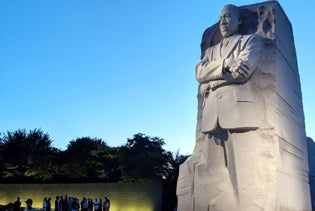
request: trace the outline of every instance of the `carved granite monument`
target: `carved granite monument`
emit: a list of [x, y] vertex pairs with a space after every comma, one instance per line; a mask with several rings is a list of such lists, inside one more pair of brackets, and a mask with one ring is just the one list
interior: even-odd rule
[[177, 185], [178, 211], [193, 211], [214, 210], [229, 211], [238, 210], [247, 211], [264, 210], [268, 211], [281, 210], [287, 211], [300, 210], [311, 210], [308, 179], [308, 170], [307, 147], [300, 84], [292, 30], [290, 23], [278, 2], [274, 1], [260, 3], [241, 7], [227, 5], [222, 9], [219, 22], [206, 30], [203, 35], [201, 47], [202, 60], [196, 65], [196, 78], [199, 83], [196, 143], [192, 156], [180, 166], [180, 172]]

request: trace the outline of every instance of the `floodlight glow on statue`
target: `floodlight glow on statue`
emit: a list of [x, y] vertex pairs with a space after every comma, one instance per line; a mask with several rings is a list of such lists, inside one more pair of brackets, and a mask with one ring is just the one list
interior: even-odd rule
[[[196, 144], [192, 156], [180, 166], [180, 172], [177, 185], [178, 205], [178, 211], [203, 211], [216, 210], [227, 211], [240, 210], [244, 211], [267, 210], [276, 210], [285, 203], [277, 195], [279, 191], [279, 178], [286, 177], [286, 172], [282, 175], [278, 171], [281, 158], [278, 154], [277, 148], [283, 142], [279, 141], [280, 136], [274, 131], [279, 127], [277, 117], [271, 100], [278, 97], [282, 99], [291, 98], [290, 96], [278, 96], [275, 84], [275, 73], [283, 68], [275, 65], [275, 58], [269, 57], [278, 50], [274, 47], [274, 23], [266, 22], [274, 19], [274, 9], [276, 2], [270, 2], [268, 12], [264, 4], [252, 8], [257, 8], [246, 17], [256, 18], [253, 22], [258, 24], [255, 27], [254, 33], [245, 33], [241, 29], [244, 20], [240, 8], [234, 5], [227, 5], [221, 10], [219, 25], [221, 39], [218, 42], [218, 36], [212, 34], [217, 40], [205, 50], [203, 58], [196, 66], [196, 78], [199, 83], [197, 124], [196, 135]], [[305, 156], [300, 168], [306, 171], [305, 162]], [[306, 198], [304, 208], [309, 206]], [[305, 181], [301, 181], [299, 185], [304, 185]], [[301, 150], [305, 150], [302, 142]]]

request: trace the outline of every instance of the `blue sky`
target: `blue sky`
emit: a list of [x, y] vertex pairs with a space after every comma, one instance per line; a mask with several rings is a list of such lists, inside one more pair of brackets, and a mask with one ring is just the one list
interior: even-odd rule
[[[127, 139], [140, 132], [150, 136], [162, 137], [166, 143], [165, 148], [174, 152], [179, 149], [182, 154], [191, 153], [194, 147], [197, 106], [196, 94], [198, 84], [195, 79], [194, 68], [200, 57], [200, 42], [203, 31], [218, 20], [220, 10], [225, 4], [232, 3], [240, 6], [256, 3], [250, 0], [229, 1], [199, 0], [150, 1], [108, 0], [0, 0], [0, 95], [1, 99], [0, 110], [0, 131], [40, 128], [54, 140], [53, 145], [58, 148], [65, 149], [68, 143], [75, 138], [85, 136], [101, 138], [111, 146], [119, 146], [126, 143]], [[315, 96], [313, 87], [315, 75], [313, 67], [315, 43], [314, 41], [315, 27], [313, 14], [314, 0], [280, 1], [293, 26], [301, 80], [307, 135], [315, 139]]]

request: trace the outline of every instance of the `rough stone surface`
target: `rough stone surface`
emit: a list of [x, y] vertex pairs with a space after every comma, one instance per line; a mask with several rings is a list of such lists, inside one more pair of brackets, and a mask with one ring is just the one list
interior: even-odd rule
[[[185, 211], [221, 210], [225, 211], [234, 210], [250, 211], [261, 210], [271, 211], [278, 210], [288, 211], [311, 210], [310, 188], [308, 182], [308, 157], [300, 83], [291, 24], [277, 0], [240, 7], [242, 20], [237, 32], [231, 35], [223, 35], [226, 28], [217, 23], [205, 30], [202, 38], [201, 49], [201, 59], [196, 68], [196, 77], [200, 84], [198, 92], [198, 108], [196, 138], [196, 144], [191, 157], [180, 166], [180, 172], [177, 185], [178, 210]], [[225, 7], [221, 14], [221, 23], [224, 18]]]
[[312, 206], [312, 210], [315, 210], [315, 153], [314, 155], [315, 149], [315, 143], [311, 138], [307, 138], [308, 142], [308, 146], [309, 164], [309, 180], [311, 196]]

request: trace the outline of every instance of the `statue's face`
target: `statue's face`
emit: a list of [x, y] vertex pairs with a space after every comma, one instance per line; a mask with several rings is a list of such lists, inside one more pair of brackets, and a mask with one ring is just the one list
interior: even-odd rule
[[222, 9], [220, 17], [220, 29], [221, 35], [225, 38], [230, 36], [234, 34], [238, 31], [239, 25], [240, 23], [241, 25], [241, 20], [237, 11], [237, 8], [227, 5], [229, 6], [226, 6]]

